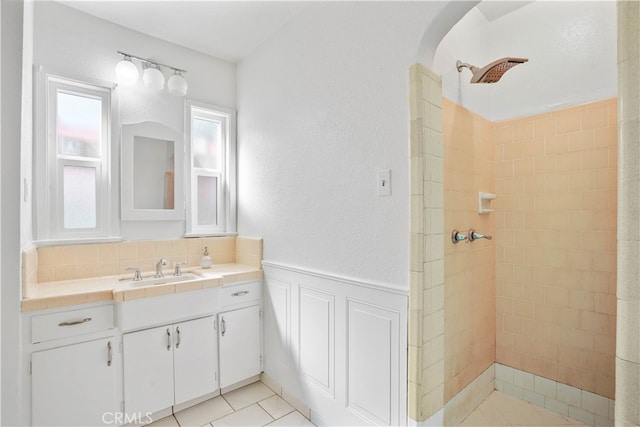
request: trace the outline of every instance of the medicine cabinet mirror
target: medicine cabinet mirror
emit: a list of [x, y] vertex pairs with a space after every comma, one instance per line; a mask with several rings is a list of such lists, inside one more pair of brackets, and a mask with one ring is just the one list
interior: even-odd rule
[[121, 140], [121, 203], [123, 220], [184, 220], [184, 167], [183, 160], [184, 150], [182, 134], [156, 122], [143, 122], [122, 125]]

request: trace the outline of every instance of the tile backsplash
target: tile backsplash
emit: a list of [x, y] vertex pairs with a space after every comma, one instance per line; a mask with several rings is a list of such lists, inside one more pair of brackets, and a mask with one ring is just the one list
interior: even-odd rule
[[38, 283], [126, 274], [126, 267], [139, 267], [142, 272], [151, 272], [155, 270], [155, 265], [160, 258], [165, 258], [168, 262], [166, 269], [172, 268], [175, 262], [187, 262], [186, 267], [198, 267], [204, 249], [206, 246], [215, 264], [240, 263], [261, 269], [262, 253], [262, 238], [233, 237], [192, 238], [148, 241], [132, 241], [113, 243], [85, 244], [32, 248], [23, 252], [23, 297], [28, 298], [34, 285]]

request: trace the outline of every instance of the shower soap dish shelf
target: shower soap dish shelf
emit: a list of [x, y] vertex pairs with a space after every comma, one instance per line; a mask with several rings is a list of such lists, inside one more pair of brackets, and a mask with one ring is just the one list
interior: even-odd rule
[[490, 208], [490, 202], [496, 198], [496, 195], [492, 193], [478, 192], [478, 214], [488, 214], [494, 211], [494, 210]]

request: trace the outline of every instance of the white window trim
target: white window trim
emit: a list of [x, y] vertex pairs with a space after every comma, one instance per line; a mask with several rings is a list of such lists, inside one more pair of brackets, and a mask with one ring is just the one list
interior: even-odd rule
[[[33, 213], [35, 245], [40, 246], [63, 244], [116, 241], [121, 240], [119, 236], [118, 196], [119, 180], [117, 170], [118, 164], [113, 160], [119, 158], [119, 144], [114, 143], [117, 139], [118, 131], [117, 96], [112, 83], [101, 81], [95, 79], [68, 77], [45, 70], [42, 66], [34, 66], [34, 165], [33, 169], [34, 179]], [[75, 92], [100, 93], [103, 101], [103, 111], [109, 124], [103, 131], [106, 141], [102, 148], [104, 157], [102, 170], [97, 178], [97, 185], [102, 185], [103, 196], [97, 200], [97, 226], [95, 230], [87, 231], [63, 230], [62, 197], [56, 197], [56, 187], [59, 187], [62, 165], [76, 163], [72, 159], [58, 160], [56, 144], [49, 144], [50, 133], [55, 134], [55, 119], [49, 116], [52, 101], [51, 92], [57, 87], [68, 87]]]
[[[237, 190], [236, 167], [236, 111], [231, 109], [193, 100], [187, 100], [185, 115], [185, 141], [187, 148], [187, 154], [186, 158], [188, 175], [187, 194], [186, 237], [228, 235], [235, 235], [237, 227]], [[224, 139], [226, 144], [223, 148], [225, 153], [222, 174], [219, 176], [223, 179], [218, 196], [218, 207], [221, 202], [223, 207], [219, 214], [218, 226], [197, 226], [197, 209], [195, 205], [196, 189], [195, 177], [199, 175], [204, 176], [217, 176], [217, 174], [200, 173], [196, 175], [193, 165], [193, 154], [191, 140], [191, 128], [192, 112], [193, 108], [207, 110], [211, 116], [223, 122], [222, 130]]]

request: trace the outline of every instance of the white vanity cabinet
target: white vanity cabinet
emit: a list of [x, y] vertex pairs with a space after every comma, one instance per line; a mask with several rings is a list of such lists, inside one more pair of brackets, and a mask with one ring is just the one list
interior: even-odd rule
[[220, 290], [220, 312], [218, 316], [218, 330], [220, 381], [220, 388], [224, 390], [227, 387], [256, 376], [262, 372], [262, 314], [261, 310], [262, 290], [262, 282], [258, 281], [227, 285], [223, 286]]
[[224, 388], [259, 374], [262, 370], [261, 365], [261, 315], [259, 304], [248, 307], [218, 314], [219, 327], [220, 383], [220, 387]]
[[115, 340], [111, 337], [32, 353], [32, 426], [95, 426], [111, 424], [114, 414], [118, 411], [116, 369], [113, 356], [115, 350]]
[[72, 310], [55, 310], [28, 316], [30, 321], [29, 341], [25, 344], [30, 352], [30, 368], [31, 426], [87, 426], [112, 425], [115, 415], [120, 409], [120, 402], [118, 390], [119, 366], [118, 339], [113, 328], [113, 305], [103, 305]]
[[214, 315], [192, 320], [123, 334], [124, 403], [125, 413], [153, 413], [188, 401], [218, 390], [217, 371], [217, 343]]

